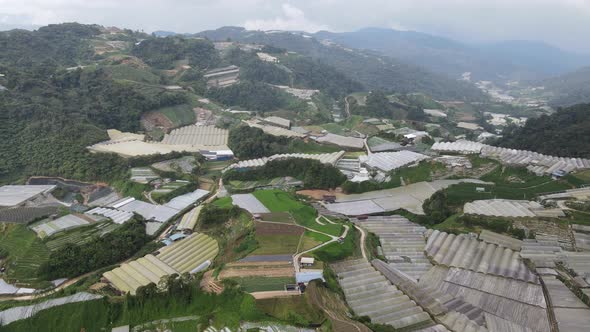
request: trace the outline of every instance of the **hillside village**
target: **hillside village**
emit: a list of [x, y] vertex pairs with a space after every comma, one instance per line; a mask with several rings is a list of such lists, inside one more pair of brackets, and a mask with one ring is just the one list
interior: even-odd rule
[[[0, 185], [0, 331], [22, 331], [53, 316], [68, 316], [71, 310], [82, 310], [87, 330], [140, 331], [185, 329], [196, 326], [207, 331], [586, 331], [590, 320], [590, 156], [541, 153], [502, 146], [502, 134], [526, 126], [527, 118], [556, 113], [549, 106], [508, 104], [493, 98], [475, 101], [433, 97], [424, 91], [408, 93], [363, 88], [360, 83], [343, 81], [334, 67], [322, 67], [300, 52], [254, 42], [210, 40], [199, 36], [161, 38], [102, 27], [88, 38], [93, 56], [60, 73], [82, 77], [104, 71], [106, 79], [160, 99], [132, 118], [101, 122], [94, 139], [80, 140], [75, 162], [90, 163], [86, 173], [48, 167], [7, 172]], [[154, 51], [154, 44], [169, 43], [191, 49], [172, 60]], [[306, 68], [314, 67], [336, 78], [318, 85]], [[1, 75], [0, 95], [18, 89]], [[195, 50], [210, 54], [194, 59]], [[95, 170], [91, 166], [104, 163], [107, 167]], [[336, 43], [323, 46], [343, 50]]]

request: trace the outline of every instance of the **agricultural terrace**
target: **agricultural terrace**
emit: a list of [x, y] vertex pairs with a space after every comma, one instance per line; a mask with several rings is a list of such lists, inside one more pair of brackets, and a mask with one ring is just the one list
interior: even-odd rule
[[46, 245], [37, 237], [35, 233], [24, 225], [14, 224], [0, 224], [0, 250], [8, 254], [4, 263], [6, 269], [5, 279], [9, 282], [15, 282], [33, 287], [37, 287], [44, 284], [39, 269], [49, 258], [49, 251]]
[[272, 212], [287, 212], [292, 215], [298, 225], [320, 232], [335, 236], [339, 236], [343, 233], [343, 228], [341, 224], [333, 224], [327, 223], [321, 224], [316, 222], [317, 214], [316, 210], [312, 207], [301, 202], [294, 198], [292, 194], [278, 190], [260, 190], [254, 192], [253, 195]]
[[270, 291], [274, 291], [285, 290], [285, 284], [295, 284], [295, 277], [268, 277], [257, 276], [253, 277], [242, 277], [228, 278], [238, 283], [243, 291], [250, 293], [255, 292]]
[[183, 187], [188, 185], [190, 183], [186, 181], [171, 181], [173, 182], [166, 183], [161, 186], [157, 189], [153, 190], [151, 194], [153, 199], [157, 200], [162, 197], [165, 196], [175, 190]]
[[46, 241], [45, 244], [50, 251], [55, 251], [63, 247], [69, 243], [79, 245], [90, 242], [94, 237], [100, 237], [113, 231], [120, 227], [120, 225], [109, 221], [101, 222], [81, 227], [56, 234]]

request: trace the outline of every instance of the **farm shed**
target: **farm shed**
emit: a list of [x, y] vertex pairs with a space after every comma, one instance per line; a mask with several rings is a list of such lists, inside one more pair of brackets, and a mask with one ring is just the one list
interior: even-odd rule
[[488, 200], [479, 200], [466, 203], [463, 209], [465, 214], [469, 214], [489, 216], [508, 217], [560, 217], [565, 216], [561, 209], [546, 209], [540, 204], [534, 201], [518, 200], [496, 199], [492, 199]]
[[36, 232], [38, 236], [42, 238], [51, 236], [54, 234], [70, 229], [82, 226], [89, 225], [90, 221], [85, 218], [91, 219], [88, 216], [84, 217], [73, 214], [70, 214], [53, 220], [49, 220], [36, 224], [32, 226], [32, 230]]
[[450, 234], [434, 230], [430, 235], [425, 249], [428, 257], [438, 264], [450, 267], [456, 267], [480, 273], [500, 276], [508, 278], [520, 280], [535, 284], [538, 283], [538, 277], [525, 265], [520, 256], [519, 252], [493, 244], [483, 242], [463, 234], [461, 235]]
[[482, 157], [486, 157], [496, 159], [505, 164], [510, 165], [527, 167], [528, 170], [538, 175], [547, 175], [557, 171], [562, 170], [568, 173], [577, 170], [586, 169], [590, 168], [590, 159], [557, 157], [544, 155], [536, 152], [496, 147], [487, 145], [482, 148], [481, 153]]
[[374, 214], [393, 211], [400, 209], [404, 209], [415, 214], [423, 215], [424, 213], [422, 206], [425, 200], [429, 198], [436, 192], [455, 184], [463, 183], [490, 184], [490, 183], [472, 179], [459, 179], [457, 180], [438, 180], [430, 182], [420, 182], [397, 188], [373, 191], [360, 194], [340, 195], [335, 203], [324, 205], [327, 209], [333, 212], [351, 216], [356, 216], [366, 214]]
[[300, 262], [301, 266], [312, 266], [314, 264], [315, 260], [313, 257], [301, 257]]
[[324, 136], [316, 137], [315, 140], [320, 143], [326, 143], [335, 145], [347, 148], [358, 149], [363, 149], [364, 145], [364, 140], [360, 138], [343, 136], [329, 133]]
[[479, 154], [484, 146], [484, 144], [476, 142], [463, 140], [460, 140], [455, 142], [437, 142], [432, 145], [431, 150], [441, 152], [451, 152], [465, 154]]
[[270, 213], [270, 210], [263, 205], [253, 194], [236, 194], [231, 196], [233, 204], [238, 206], [241, 208], [246, 210], [252, 214]]
[[219, 247], [217, 241], [207, 235], [200, 233], [195, 233], [167, 247], [161, 249], [159, 254], [156, 257], [160, 260], [180, 273], [196, 273], [195, 269], [208, 267], [219, 252]]
[[404, 147], [400, 144], [396, 142], [392, 142], [376, 136], [375, 136], [373, 137], [372, 137], [367, 140], [367, 144], [370, 150], [375, 153], [399, 150], [403, 149]]
[[121, 200], [112, 204], [109, 206], [117, 209], [128, 212], [136, 213], [140, 215], [147, 220], [151, 220], [156, 221], [162, 223], [168, 221], [180, 211], [166, 206], [160, 205], [155, 205], [141, 201], [130, 198], [125, 198]]
[[54, 185], [8, 185], [0, 187], [0, 206], [5, 207], [12, 206], [16, 206], [22, 204], [27, 201], [31, 200], [41, 195], [47, 195], [57, 187]]
[[555, 267], [555, 262], [562, 253], [562, 249], [558, 243], [557, 239], [553, 240], [528, 239], [524, 239], [522, 243], [520, 254], [522, 258], [530, 259], [534, 263], [536, 267]]
[[223, 172], [233, 169], [241, 170], [259, 167], [263, 167], [267, 162], [274, 160], [283, 160], [293, 158], [308, 159], [313, 160], [317, 160], [324, 164], [335, 165], [345, 153], [344, 151], [339, 151], [341, 152], [318, 154], [306, 154], [302, 153], [284, 154], [278, 154], [267, 157], [260, 158], [240, 161], [225, 168]]
[[499, 245], [505, 247], [509, 248], [516, 251], [520, 251], [523, 243], [523, 241], [518, 239], [512, 238], [512, 237], [500, 234], [487, 230], [482, 230], [479, 236], [479, 239], [485, 242]]
[[209, 194], [209, 191], [198, 189], [193, 192], [178, 196], [174, 198], [164, 205], [166, 207], [180, 211], [181, 211], [196, 203], [200, 201]]
[[290, 129], [291, 127], [291, 121], [287, 119], [276, 116], [270, 116], [263, 119], [263, 122], [267, 123], [271, 125], [281, 127], [286, 129]]
[[425, 109], [422, 111], [426, 114], [434, 117], [445, 118], [447, 117], [447, 114], [442, 111], [443, 110], [437, 109]]
[[428, 156], [410, 151], [399, 151], [397, 152], [392, 152], [374, 153], [359, 159], [361, 163], [370, 169], [375, 169], [384, 172], [389, 172], [405, 166], [417, 163], [430, 158]]
[[[168, 135], [167, 133], [161, 143], [172, 145], [186, 145], [206, 147], [223, 147], [227, 146], [229, 134], [227, 129], [218, 128], [214, 126], [207, 126], [191, 125], [172, 130]], [[224, 150], [228, 150], [226, 147]]]
[[122, 224], [127, 221], [134, 217], [132, 212], [123, 211], [115, 209], [98, 207], [86, 212], [86, 214], [91, 215], [96, 215], [105, 217], [111, 219], [114, 223], [118, 224]]
[[403, 217], [395, 215], [396, 216], [371, 216], [364, 220], [356, 220], [355, 224], [373, 233], [378, 236], [383, 250], [383, 254], [391, 266], [401, 271], [414, 280], [417, 280], [432, 267], [424, 252], [426, 241], [424, 234], [426, 230], [425, 227], [415, 224]]
[[465, 129], [473, 131], [480, 130], [483, 128], [475, 123], [463, 122], [458, 122], [456, 126], [459, 128]]
[[434, 325], [428, 313], [427, 313], [406, 295], [390, 282], [365, 259], [344, 261], [330, 266], [337, 274], [348, 304], [358, 316], [369, 316], [373, 323], [390, 325], [397, 329], [401, 329], [414, 325]]
[[198, 220], [198, 218], [203, 207], [202, 205], [192, 209], [192, 210], [188, 212], [182, 217], [181, 221], [178, 226], [179, 231], [180, 230], [188, 230], [193, 231], [195, 227]]
[[256, 120], [250, 121], [243, 121], [251, 127], [257, 128], [261, 129], [264, 133], [275, 136], [294, 137], [298, 138], [302, 138], [306, 136], [306, 135], [299, 132], [300, 131], [295, 131], [281, 127], [271, 125], [267, 125], [260, 123]]
[[541, 277], [542, 278], [548, 293], [557, 322], [558, 327], [560, 331], [587, 331], [590, 324], [590, 308], [579, 299], [570, 289], [554, 276], [546, 275]]
[[541, 285], [503, 277], [480, 273], [459, 268], [450, 268], [438, 265], [429, 270], [419, 282], [419, 287], [442, 292], [461, 300], [488, 313], [501, 318], [517, 325], [522, 329], [527, 328], [534, 331], [550, 332], [545, 300]]
[[151, 283], [158, 284], [161, 278], [164, 276], [176, 273], [178, 272], [149, 253], [148, 255], [128, 263], [124, 263], [119, 267], [104, 273], [103, 276], [113, 284], [116, 288], [125, 293], [129, 292], [134, 295], [139, 287], [145, 286]]

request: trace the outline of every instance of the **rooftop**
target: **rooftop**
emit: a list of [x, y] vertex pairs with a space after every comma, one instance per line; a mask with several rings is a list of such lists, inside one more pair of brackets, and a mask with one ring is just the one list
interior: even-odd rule
[[0, 206], [13, 206], [21, 204], [28, 200], [32, 199], [38, 195], [51, 192], [55, 187], [54, 185], [9, 185], [0, 187]]

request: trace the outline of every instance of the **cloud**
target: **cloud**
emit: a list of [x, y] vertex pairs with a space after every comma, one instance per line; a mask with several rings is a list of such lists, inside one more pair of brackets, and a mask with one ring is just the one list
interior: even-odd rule
[[281, 5], [282, 11], [282, 15], [279, 16], [272, 19], [259, 19], [249, 20], [244, 23], [244, 28], [251, 30], [261, 30], [265, 31], [272, 30], [294, 30], [310, 32], [315, 32], [321, 30], [329, 30], [329, 27], [325, 25], [315, 23], [307, 19], [304, 12], [302, 10], [287, 3]]

